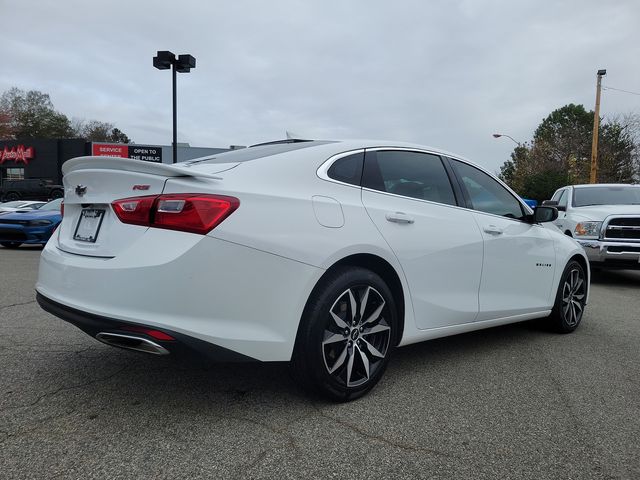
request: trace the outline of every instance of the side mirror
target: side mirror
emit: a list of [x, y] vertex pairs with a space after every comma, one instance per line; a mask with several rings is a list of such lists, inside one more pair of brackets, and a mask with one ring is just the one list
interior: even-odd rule
[[546, 200], [542, 202], [542, 206], [545, 206], [554, 207], [559, 211], [566, 211], [566, 206], [564, 206], [558, 205], [558, 202], [553, 200]]
[[544, 205], [534, 208], [533, 220], [532, 218], [533, 223], [539, 223], [552, 222], [558, 218], [558, 211], [557, 207]]

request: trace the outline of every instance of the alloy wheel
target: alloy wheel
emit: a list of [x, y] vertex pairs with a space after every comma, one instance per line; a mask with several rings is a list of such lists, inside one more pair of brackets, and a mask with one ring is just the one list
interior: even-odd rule
[[586, 292], [586, 284], [583, 271], [578, 268], [572, 268], [565, 279], [562, 290], [562, 316], [569, 327], [573, 327], [579, 323], [583, 314]]
[[349, 387], [356, 387], [364, 384], [373, 377], [387, 355], [391, 337], [391, 328], [385, 317], [388, 317], [388, 306], [381, 294], [372, 286], [364, 285], [350, 288], [339, 295], [330, 309], [322, 343], [323, 358], [327, 372], [341, 383]]

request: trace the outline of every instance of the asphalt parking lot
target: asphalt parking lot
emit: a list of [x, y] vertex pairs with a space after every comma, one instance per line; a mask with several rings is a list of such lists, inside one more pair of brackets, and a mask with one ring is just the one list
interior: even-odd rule
[[194, 360], [154, 357], [104, 346], [73, 327], [39, 309], [33, 298], [40, 249], [23, 247], [15, 251], [0, 248], [0, 478], [363, 478], [640, 479], [640, 272], [599, 273], [594, 279], [590, 304], [578, 332], [563, 336], [545, 332], [532, 323], [500, 327], [398, 349], [385, 376], [373, 393], [353, 403], [338, 405], [308, 398], [289, 378], [286, 365], [255, 364], [217, 365]]

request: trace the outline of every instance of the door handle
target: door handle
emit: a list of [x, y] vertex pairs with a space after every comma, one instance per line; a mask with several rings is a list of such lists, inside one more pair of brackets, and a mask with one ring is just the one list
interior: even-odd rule
[[484, 232], [485, 232], [492, 235], [500, 235], [503, 233], [503, 229], [498, 227], [494, 225], [489, 225], [485, 227], [484, 228]]
[[390, 222], [402, 224], [410, 224], [414, 223], [414, 219], [402, 212], [397, 212], [393, 213], [386, 213], [386, 220]]

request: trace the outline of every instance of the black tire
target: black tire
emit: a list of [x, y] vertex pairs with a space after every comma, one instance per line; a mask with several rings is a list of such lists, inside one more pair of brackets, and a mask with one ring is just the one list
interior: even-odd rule
[[50, 192], [50, 199], [52, 200], [56, 199], [61, 198], [64, 196], [64, 191], [60, 189], [55, 189]]
[[20, 195], [16, 192], [8, 192], [4, 197], [4, 202], [6, 202], [20, 200]]
[[6, 248], [14, 249], [19, 248], [22, 243], [20, 242], [0, 242], [0, 246], [1, 245]]
[[294, 378], [305, 387], [331, 400], [343, 402], [353, 400], [365, 394], [375, 386], [385, 371], [392, 351], [397, 342], [399, 328], [397, 309], [392, 293], [384, 281], [375, 273], [360, 267], [342, 267], [326, 275], [316, 287], [309, 298], [302, 317], [291, 362], [291, 367]]
[[555, 331], [561, 333], [569, 333], [574, 331], [579, 325], [582, 319], [587, 295], [587, 280], [585, 271], [583, 267], [579, 262], [572, 260], [567, 265], [564, 270], [559, 284], [553, 309], [548, 319], [548, 325]]

